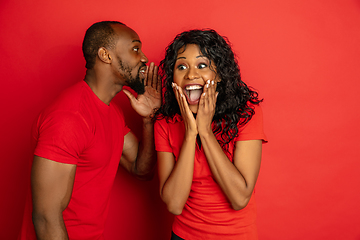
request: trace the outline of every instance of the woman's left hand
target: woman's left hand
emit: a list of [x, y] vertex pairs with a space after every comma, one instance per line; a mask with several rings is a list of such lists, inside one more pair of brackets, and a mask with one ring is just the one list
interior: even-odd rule
[[204, 88], [203, 92], [200, 99], [199, 104], [196, 120], [199, 134], [201, 134], [199, 135], [211, 133], [212, 131], [211, 125], [213, 117], [215, 113], [216, 100], [217, 98], [218, 92], [216, 92], [216, 86], [214, 80], [208, 80], [205, 85]]

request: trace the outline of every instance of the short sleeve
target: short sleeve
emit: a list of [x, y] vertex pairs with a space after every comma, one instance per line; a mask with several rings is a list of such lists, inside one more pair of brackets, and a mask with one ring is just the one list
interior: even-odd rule
[[156, 151], [163, 152], [172, 152], [172, 149], [169, 140], [169, 129], [168, 131], [169, 126], [164, 118], [160, 120], [157, 120], [154, 125], [154, 129], [155, 147]]
[[91, 138], [90, 130], [84, 119], [79, 114], [65, 111], [56, 111], [45, 117], [41, 116], [37, 122], [35, 131], [37, 134], [37, 144], [35, 148], [34, 155], [58, 162], [72, 164], [77, 164], [80, 155], [88, 144]]
[[124, 131], [123, 129], [124, 136], [130, 132], [131, 130], [125, 123], [124, 127]]
[[261, 140], [265, 143], [268, 141], [263, 128], [263, 115], [261, 107], [258, 105], [253, 105], [254, 107], [255, 114], [254, 114], [249, 122], [243, 126], [239, 128], [239, 133], [237, 137], [236, 136], [235, 141], [256, 140]]

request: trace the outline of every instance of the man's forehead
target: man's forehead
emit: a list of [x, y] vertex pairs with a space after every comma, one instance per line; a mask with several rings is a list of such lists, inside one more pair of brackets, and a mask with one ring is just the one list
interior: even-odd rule
[[141, 43], [140, 39], [138, 35], [135, 31], [128, 27], [124, 25], [116, 24], [112, 26], [114, 30], [117, 34], [119, 36], [119, 40], [126, 41], [130, 43], [130, 42], [132, 43], [136, 42]]

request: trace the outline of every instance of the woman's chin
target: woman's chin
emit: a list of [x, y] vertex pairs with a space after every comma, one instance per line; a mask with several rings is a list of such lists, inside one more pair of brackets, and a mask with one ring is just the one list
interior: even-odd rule
[[198, 110], [198, 104], [194, 105], [189, 105], [189, 107], [193, 114], [194, 112], [196, 114]]

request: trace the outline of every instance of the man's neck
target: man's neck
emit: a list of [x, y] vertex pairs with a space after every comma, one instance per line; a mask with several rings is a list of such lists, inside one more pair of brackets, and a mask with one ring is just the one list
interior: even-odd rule
[[86, 70], [86, 74], [84, 80], [89, 86], [96, 96], [103, 102], [108, 105], [109, 105], [111, 101], [115, 96], [116, 94], [122, 90], [122, 86], [120, 85], [116, 85], [112, 79], [111, 80], [111, 76], [107, 76], [103, 74], [96, 74], [96, 72], [94, 69]]

